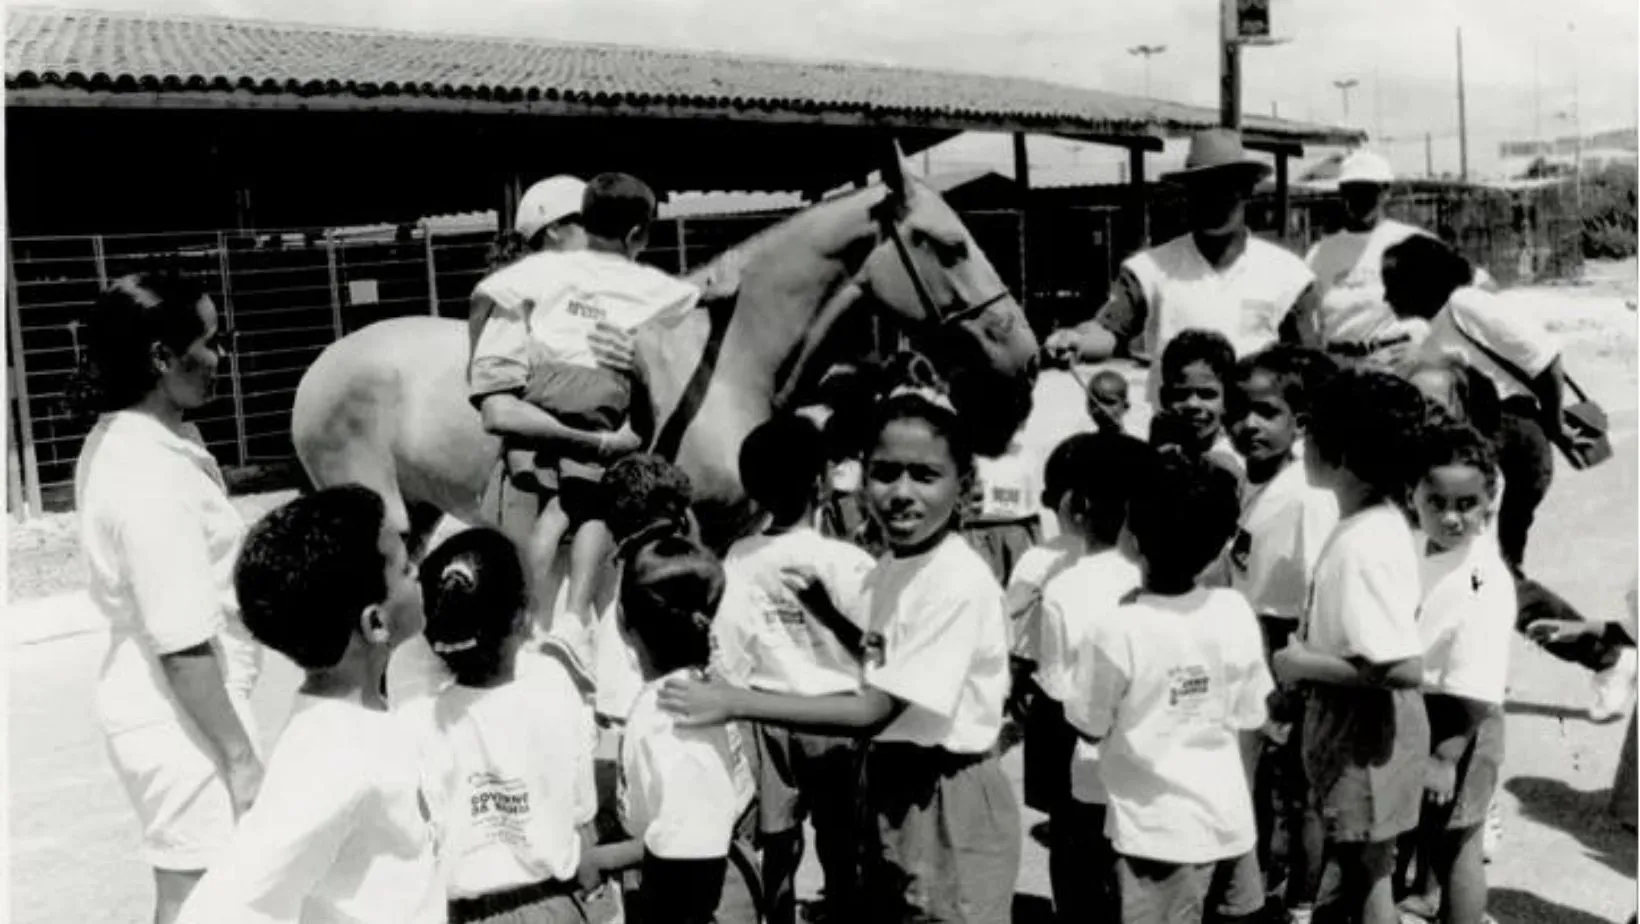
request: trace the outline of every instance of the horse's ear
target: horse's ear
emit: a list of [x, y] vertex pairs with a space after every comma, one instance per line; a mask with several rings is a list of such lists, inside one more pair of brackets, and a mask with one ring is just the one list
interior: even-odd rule
[[891, 139], [886, 152], [885, 162], [882, 169], [883, 180], [892, 195], [903, 201], [907, 198], [907, 181], [904, 168], [904, 158], [897, 139]]

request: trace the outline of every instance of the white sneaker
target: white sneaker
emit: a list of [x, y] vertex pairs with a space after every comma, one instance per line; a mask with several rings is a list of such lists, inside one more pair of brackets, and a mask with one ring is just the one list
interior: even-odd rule
[[1595, 698], [1589, 709], [1589, 718], [1596, 723], [1604, 723], [1626, 716], [1635, 703], [1637, 674], [1640, 670], [1640, 655], [1635, 648], [1625, 646], [1620, 649], [1618, 661], [1612, 666], [1595, 674], [1593, 683]]

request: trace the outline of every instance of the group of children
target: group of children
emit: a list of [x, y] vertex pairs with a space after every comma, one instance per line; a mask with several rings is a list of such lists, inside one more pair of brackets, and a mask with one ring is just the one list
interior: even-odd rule
[[[1088, 388], [1098, 432], [1070, 437], [1047, 461], [1042, 502], [1058, 516], [1059, 534], [1018, 558], [1007, 591], [964, 530], [977, 470], [955, 406], [926, 366], [910, 365], [858, 423], [857, 494], [883, 552], [876, 559], [825, 525], [839, 484], [824, 430], [799, 413], [777, 414], [740, 447], [741, 480], [764, 519], [720, 560], [694, 537], [686, 477], [655, 456], [628, 456], [604, 474], [620, 581], [613, 626], [644, 681], [619, 729], [616, 825], [602, 824], [594, 760], [599, 734], [590, 702], [563, 663], [529, 648], [529, 579], [512, 542], [484, 528], [452, 536], [416, 568], [371, 491], [341, 486], [299, 497], [252, 528], [234, 576], [249, 631], [307, 671], [293, 714], [270, 760], [261, 796], [186, 906], [183, 920], [591, 921], [616, 880], [627, 921], [735, 921], [758, 907], [768, 921], [796, 921], [793, 883], [812, 821], [830, 920], [1007, 922], [1021, 859], [1021, 809], [1000, 764], [1010, 695], [1024, 711], [1028, 802], [1049, 812], [1052, 897], [1060, 920], [1146, 922], [1256, 919], [1284, 867], [1286, 905], [1296, 919], [1395, 922], [1399, 899], [1435, 899], [1439, 921], [1478, 924], [1486, 895], [1478, 832], [1497, 781], [1513, 591], [1489, 525], [1499, 486], [1489, 443], [1409, 382], [1383, 373], [1337, 369], [1324, 355], [1284, 345], [1238, 360], [1220, 337], [1195, 331], [1174, 338], [1162, 357], [1161, 404], [1149, 443], [1122, 433], [1126, 384], [1102, 373]], [[421, 696], [389, 703], [383, 682], [394, 648], [421, 632], [452, 679]], [[1405, 858], [1415, 856], [1429, 895], [1413, 894]]]

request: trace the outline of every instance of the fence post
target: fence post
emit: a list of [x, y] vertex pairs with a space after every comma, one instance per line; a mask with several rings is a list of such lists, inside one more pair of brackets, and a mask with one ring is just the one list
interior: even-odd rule
[[334, 236], [329, 228], [325, 230], [325, 240], [334, 338], [340, 340], [345, 333], [341, 307], [337, 261]]
[[14, 436], [17, 420], [15, 412], [7, 414], [5, 438], [7, 481], [6, 498], [7, 508], [19, 522], [26, 522], [29, 516], [29, 509], [23, 494], [21, 471], [22, 467], [16, 445], [17, 441]]
[[677, 246], [678, 250], [678, 271], [680, 275], [688, 272], [686, 234], [686, 223], [684, 217], [677, 217], [675, 221]]
[[422, 226], [425, 248], [426, 279], [427, 283], [430, 315], [436, 317], [440, 315], [432, 228], [425, 222]]
[[223, 301], [223, 310], [230, 336], [228, 357], [231, 392], [235, 423], [237, 461], [240, 466], [247, 465], [247, 440], [239, 364], [238, 331], [234, 323], [233, 287], [231, 282], [230, 265], [225, 233], [219, 230], [216, 234]]
[[8, 279], [7, 322], [9, 337], [10, 361], [7, 366], [12, 374], [11, 387], [16, 404], [22, 456], [22, 477], [29, 515], [43, 514], [43, 503], [28, 386], [20, 322], [18, 288], [13, 256], [8, 238], [7, 245], [7, 275]]
[[99, 291], [105, 291], [108, 286], [108, 278], [104, 242], [102, 234], [97, 234], [92, 237], [93, 256], [99, 284]]

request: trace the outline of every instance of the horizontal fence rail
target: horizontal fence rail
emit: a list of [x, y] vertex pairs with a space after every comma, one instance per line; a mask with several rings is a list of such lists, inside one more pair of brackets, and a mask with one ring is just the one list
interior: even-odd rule
[[[407, 314], [465, 318], [471, 290], [487, 271], [493, 233], [428, 233], [424, 227], [405, 226], [366, 236], [305, 229], [248, 232], [226, 231], [14, 238], [9, 240], [8, 359], [14, 421], [8, 466], [21, 466], [27, 495], [46, 498], [48, 506], [67, 504], [76, 459], [90, 423], [67, 404], [68, 391], [82, 354], [83, 324], [91, 306], [109, 281], [158, 259], [178, 262], [201, 281], [219, 309], [227, 351], [216, 398], [194, 415], [208, 446], [226, 468], [263, 466], [291, 461], [290, 412], [300, 377], [327, 344], [370, 323]], [[1135, 220], [1133, 209], [1111, 204], [961, 210], [961, 217], [1009, 289], [1019, 295], [1040, 331], [1085, 318], [1104, 300], [1122, 259], [1148, 240], [1165, 240], [1184, 229], [1183, 203], [1158, 195], [1149, 204], [1144, 222]], [[1391, 213], [1455, 242], [1503, 283], [1534, 276], [1563, 274], [1578, 261], [1575, 220], [1555, 203], [1511, 207], [1499, 200], [1416, 194], [1395, 201]], [[672, 273], [685, 273], [791, 214], [784, 211], [659, 220], [643, 260]], [[1336, 223], [1336, 200], [1293, 200], [1286, 229], [1280, 229], [1269, 199], [1250, 204], [1249, 221], [1256, 231], [1302, 251]]]

